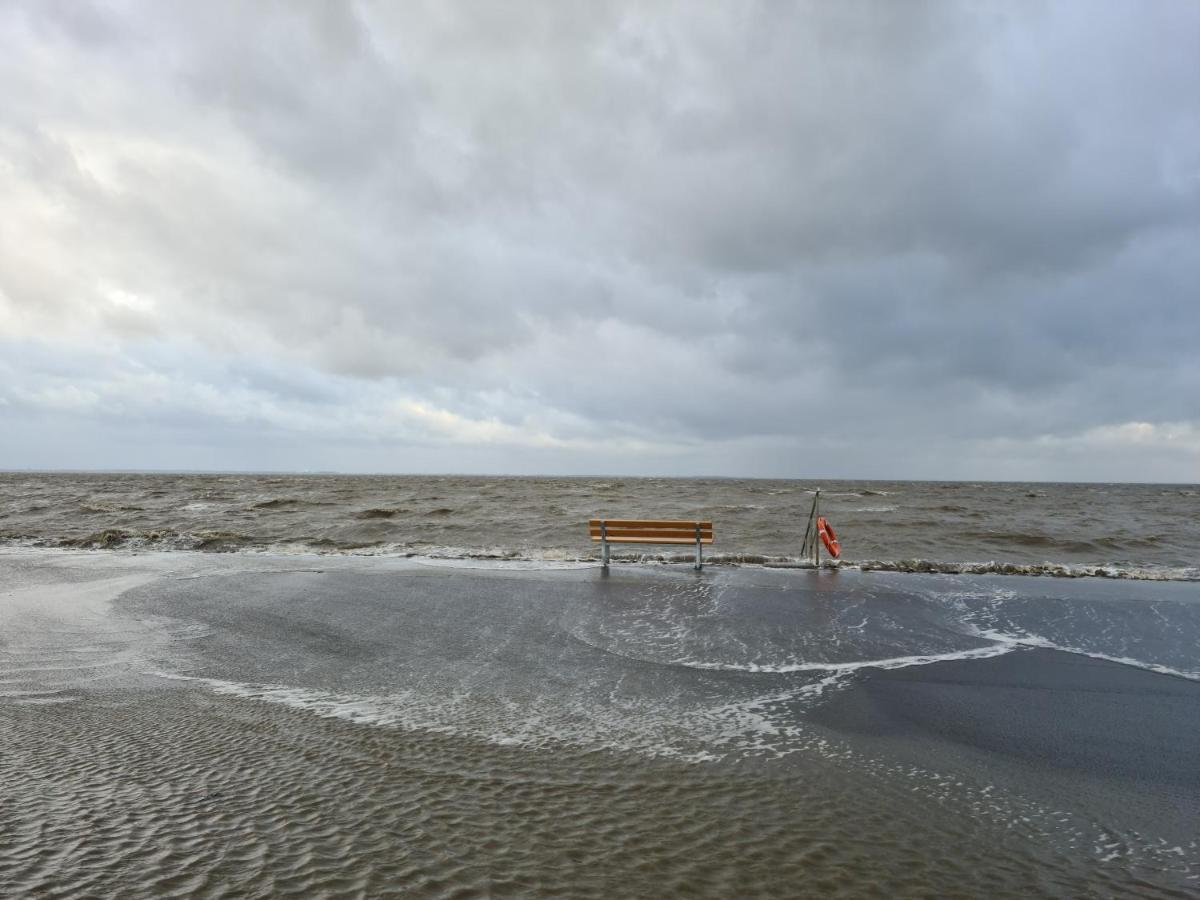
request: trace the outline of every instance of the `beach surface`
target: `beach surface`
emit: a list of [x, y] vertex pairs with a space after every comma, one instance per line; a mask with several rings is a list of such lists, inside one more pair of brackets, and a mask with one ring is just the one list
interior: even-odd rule
[[1200, 659], [1200, 603], [1194, 583], [817, 571], [621, 564], [606, 575], [593, 564], [247, 554], [146, 553], [6, 549], [0, 562], [0, 895], [67, 896], [803, 896], [807, 895], [1190, 896], [1200, 889]]

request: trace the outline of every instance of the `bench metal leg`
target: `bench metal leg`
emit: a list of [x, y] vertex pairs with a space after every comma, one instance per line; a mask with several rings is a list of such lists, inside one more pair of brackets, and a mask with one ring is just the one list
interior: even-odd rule
[[702, 570], [702, 544], [697, 540], [695, 555], [695, 570]]
[[609, 561], [610, 557], [609, 550], [609, 544], [606, 540], [602, 540], [602, 567], [606, 569], [609, 567]]

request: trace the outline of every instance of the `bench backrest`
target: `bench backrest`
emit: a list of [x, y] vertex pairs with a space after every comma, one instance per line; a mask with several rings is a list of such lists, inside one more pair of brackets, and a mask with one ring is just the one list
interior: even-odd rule
[[600, 541], [604, 537], [613, 542], [630, 543], [643, 542], [647, 543], [686, 544], [697, 543], [697, 533], [701, 544], [713, 543], [713, 526], [711, 521], [606, 519], [593, 519], [588, 522], [592, 541]]

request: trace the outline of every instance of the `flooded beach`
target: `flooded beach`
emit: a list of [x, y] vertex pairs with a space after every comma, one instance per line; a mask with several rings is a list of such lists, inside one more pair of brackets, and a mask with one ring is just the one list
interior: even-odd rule
[[1193, 830], [1200, 788], [1194, 708], [1200, 700], [1200, 604], [1190, 583], [717, 567], [697, 574], [685, 566], [623, 565], [606, 576], [595, 564], [306, 555], [98, 552], [12, 548], [2, 552], [0, 720], [6, 751], [0, 763], [0, 884], [6, 894], [162, 896], [414, 894], [420, 896], [748, 896], [906, 894], [1182, 896], [1196, 889], [1200, 857]]

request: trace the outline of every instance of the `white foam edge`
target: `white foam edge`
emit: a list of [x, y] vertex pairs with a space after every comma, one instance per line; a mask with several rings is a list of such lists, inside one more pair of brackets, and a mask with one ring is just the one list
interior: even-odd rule
[[198, 685], [224, 696], [277, 704], [324, 718], [340, 719], [357, 724], [452, 736], [465, 736], [503, 747], [524, 746], [536, 749], [557, 745], [571, 745], [585, 748], [635, 752], [652, 757], [663, 757], [685, 762], [700, 763], [720, 758], [709, 751], [687, 752], [644, 735], [645, 742], [614, 734], [611, 729], [600, 729], [591, 734], [566, 732], [556, 733], [553, 728], [539, 732], [540, 716], [524, 716], [510, 723], [493, 722], [491, 728], [472, 727], [467, 721], [455, 721], [453, 709], [441, 704], [436, 707], [413, 706], [406, 702], [417, 696], [412, 691], [402, 691], [387, 695], [348, 695], [317, 689], [275, 684], [251, 684], [154, 670], [143, 674]]
[[936, 654], [927, 654], [879, 659], [836, 662], [806, 662], [775, 665], [723, 663], [681, 659], [670, 661], [666, 664], [708, 670], [777, 674], [800, 672], [847, 672], [867, 668], [892, 669], [951, 661], [995, 657], [1019, 650], [1016, 644], [1000, 642], [989, 646]]
[[491, 559], [417, 556], [410, 560], [419, 565], [440, 568], [475, 570], [522, 571], [591, 569], [600, 567], [600, 562], [581, 561], [525, 559]]
[[[796, 737], [800, 728], [773, 722], [767, 708], [781, 703], [818, 699], [826, 690], [843, 687], [847, 682], [846, 672], [834, 672], [812, 683], [774, 693], [686, 711], [676, 717], [654, 722], [659, 728], [645, 729], [642, 717], [635, 715], [624, 724], [629, 725], [627, 732], [602, 725], [594, 731], [557, 730], [540, 715], [522, 715], [512, 722], [492, 721], [487, 729], [456, 718], [454, 709], [441, 704], [427, 710], [409, 703], [417, 696], [406, 690], [387, 695], [350, 695], [312, 688], [262, 683], [246, 683], [154, 670], [143, 674], [172, 681], [189, 683], [232, 698], [277, 704], [323, 718], [341, 719], [356, 724], [454, 736], [466, 736], [500, 746], [526, 746], [537, 750], [556, 745], [632, 752], [690, 763], [702, 763], [720, 760], [733, 750], [740, 754], [784, 756], [796, 749], [772, 747], [763, 741], [772, 736]], [[704, 748], [676, 746], [670, 735], [678, 732]]]
[[1049, 649], [1124, 665], [1160, 674], [1196, 681], [1200, 681], [1200, 671], [1186, 671], [1129, 657], [1121, 657], [1071, 646], [1058, 644], [1037, 635], [1013, 635], [993, 629], [986, 629], [975, 626], [972, 630], [973, 634], [983, 639], [991, 640], [1014, 649]]
[[[163, 679], [200, 685], [218, 694], [243, 699], [266, 701], [309, 712], [325, 718], [336, 718], [378, 725], [403, 725], [403, 718], [400, 714], [386, 712], [382, 707], [396, 697], [365, 695], [357, 696], [310, 688], [268, 683], [247, 683], [167, 672], [159, 670], [150, 670], [143, 674]], [[450, 733], [454, 730], [430, 721], [419, 726], [426, 730]]]

